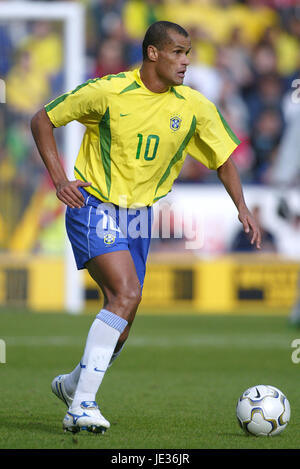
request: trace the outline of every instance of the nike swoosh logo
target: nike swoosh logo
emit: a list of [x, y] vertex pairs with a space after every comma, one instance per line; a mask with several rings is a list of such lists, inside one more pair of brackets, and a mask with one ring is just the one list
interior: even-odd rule
[[124, 114], [120, 113], [120, 117], [124, 117], [130, 115], [128, 112], [128, 114]]
[[257, 396], [256, 394], [255, 398], [260, 398], [261, 396], [257, 388], [256, 387]]
[[95, 366], [94, 371], [99, 372], [103, 372], [104, 374], [105, 370], [98, 369], [97, 367], [96, 367]]

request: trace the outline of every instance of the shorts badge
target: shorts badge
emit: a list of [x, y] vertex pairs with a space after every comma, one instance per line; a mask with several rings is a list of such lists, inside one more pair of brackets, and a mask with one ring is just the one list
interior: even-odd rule
[[104, 236], [104, 242], [106, 245], [110, 245], [114, 243], [116, 238], [116, 236], [110, 233]]

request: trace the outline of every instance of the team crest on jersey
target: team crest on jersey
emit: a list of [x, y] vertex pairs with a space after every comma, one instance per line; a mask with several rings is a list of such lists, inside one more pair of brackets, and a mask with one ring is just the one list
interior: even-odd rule
[[104, 242], [106, 245], [110, 245], [114, 243], [116, 238], [117, 237], [113, 234], [109, 233], [104, 236]]
[[170, 118], [170, 128], [174, 131], [176, 131], [180, 128], [182, 120], [179, 116], [174, 116]]

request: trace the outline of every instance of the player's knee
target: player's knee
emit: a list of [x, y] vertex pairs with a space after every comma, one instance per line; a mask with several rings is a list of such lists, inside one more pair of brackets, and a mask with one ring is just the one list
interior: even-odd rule
[[131, 312], [136, 310], [136, 309], [139, 305], [141, 301], [141, 291], [139, 287], [131, 287], [127, 288], [118, 295], [118, 300], [123, 310], [127, 312], [128, 312], [129, 317]]
[[132, 316], [135, 312], [140, 303], [141, 299], [141, 291], [140, 287], [136, 286], [125, 286], [121, 286], [116, 293], [110, 296], [109, 302], [117, 312], [117, 314], [124, 318], [124, 319], [128, 320], [128, 323], [132, 322], [131, 319]]

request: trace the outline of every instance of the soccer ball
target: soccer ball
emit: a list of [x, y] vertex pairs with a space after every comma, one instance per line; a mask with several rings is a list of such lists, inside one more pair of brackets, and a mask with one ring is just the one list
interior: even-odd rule
[[270, 436], [277, 435], [285, 429], [290, 419], [290, 405], [285, 395], [276, 387], [268, 385], [257, 385], [246, 390], [240, 397], [237, 403], [236, 410], [236, 416], [241, 427], [246, 433], [258, 436]]

